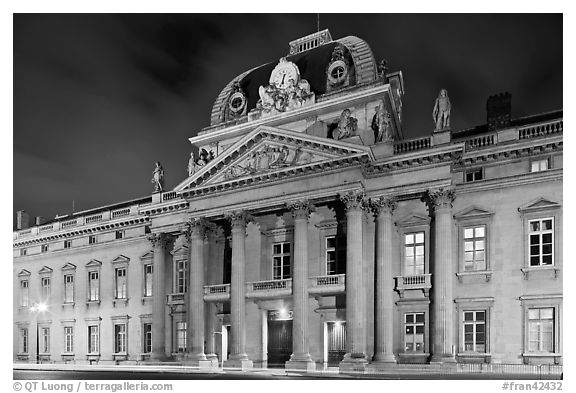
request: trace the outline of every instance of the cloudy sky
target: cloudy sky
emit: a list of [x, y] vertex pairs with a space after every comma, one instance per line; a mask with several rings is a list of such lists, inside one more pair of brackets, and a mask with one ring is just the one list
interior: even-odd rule
[[[277, 60], [287, 54], [289, 41], [317, 31], [317, 14], [280, 15], [216, 15], [212, 14], [144, 15], [14, 14], [14, 210], [26, 210], [33, 216], [41, 215], [48, 218], [71, 212], [73, 199], [77, 211], [146, 196], [152, 192], [151, 175], [155, 160], [163, 163], [168, 188], [173, 187], [185, 178], [190, 146], [187, 139], [208, 125], [213, 101], [228, 81], [249, 68]], [[511, 91], [513, 118], [562, 108], [562, 15], [483, 15], [321, 14], [320, 29], [329, 28], [333, 39], [355, 34], [369, 43], [377, 59], [386, 58], [391, 70], [402, 70], [406, 89], [404, 100], [404, 136], [410, 138], [430, 133], [433, 128], [431, 117], [432, 106], [440, 88], [447, 88], [452, 104], [452, 130], [468, 128], [485, 122], [485, 101], [490, 94]]]

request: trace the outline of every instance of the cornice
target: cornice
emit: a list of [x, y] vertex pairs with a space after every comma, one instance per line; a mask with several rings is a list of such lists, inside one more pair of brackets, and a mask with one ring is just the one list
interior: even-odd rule
[[175, 211], [188, 209], [189, 205], [188, 201], [181, 199], [160, 203], [147, 205], [139, 208], [139, 213], [144, 215], [148, 217], [151, 216], [155, 216], [174, 212]]

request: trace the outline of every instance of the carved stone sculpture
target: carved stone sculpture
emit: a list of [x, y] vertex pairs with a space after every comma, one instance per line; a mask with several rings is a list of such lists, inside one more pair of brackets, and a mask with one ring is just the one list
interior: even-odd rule
[[388, 112], [383, 103], [381, 105], [376, 107], [376, 110], [372, 120], [371, 128], [373, 129], [375, 138], [375, 142], [390, 142], [393, 140], [392, 131], [392, 125], [390, 113]]
[[154, 184], [154, 192], [163, 192], [164, 188], [164, 172], [160, 162], [156, 162], [155, 167], [153, 173], [153, 177], [151, 182]]
[[356, 134], [357, 126], [357, 119], [351, 116], [351, 112], [350, 109], [345, 109], [341, 114], [337, 127], [333, 132], [333, 139], [338, 140], [350, 137]]
[[435, 131], [439, 131], [450, 128], [450, 120], [451, 104], [449, 99], [448, 94], [446, 89], [441, 89], [438, 98], [436, 99], [433, 111], [433, 118], [436, 126]]
[[190, 156], [188, 163], [188, 175], [189, 177], [193, 175], [196, 171], [197, 167], [196, 162], [193, 151], [192, 153], [191, 151]]

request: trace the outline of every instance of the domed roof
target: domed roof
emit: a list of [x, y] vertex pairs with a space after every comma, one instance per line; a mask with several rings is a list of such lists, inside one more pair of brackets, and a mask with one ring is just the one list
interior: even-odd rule
[[[306, 80], [310, 85], [310, 89], [317, 97], [326, 93], [353, 86], [374, 82], [377, 78], [377, 66], [372, 52], [367, 43], [358, 37], [350, 36], [332, 41], [328, 30], [291, 42], [291, 54], [285, 59], [295, 64], [298, 68], [301, 78]], [[249, 70], [239, 75], [228, 83], [218, 96], [214, 103], [211, 115], [211, 126], [238, 119], [255, 108], [260, 97], [259, 87], [268, 85], [271, 72], [277, 66], [278, 60]], [[346, 80], [336, 83], [329, 78], [329, 68], [335, 61], [335, 52], [349, 68], [346, 72]], [[238, 91], [242, 91], [246, 101], [242, 113], [232, 113], [229, 107], [231, 96]], [[307, 50], [305, 48], [310, 47], [310, 43], [319, 43], [318, 34], [324, 34], [324, 41], [329, 41]], [[298, 52], [297, 47], [305, 50]]]

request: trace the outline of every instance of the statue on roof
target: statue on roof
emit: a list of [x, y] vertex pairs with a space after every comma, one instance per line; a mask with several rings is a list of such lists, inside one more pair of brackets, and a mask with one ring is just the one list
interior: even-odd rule
[[153, 177], [151, 182], [154, 184], [154, 192], [163, 192], [164, 188], [164, 172], [160, 162], [156, 162], [155, 167], [153, 173]]
[[376, 110], [372, 120], [371, 128], [373, 129], [376, 143], [381, 142], [389, 142], [393, 140], [392, 131], [392, 123], [390, 114], [387, 110], [383, 102], [378, 106], [374, 109]]
[[446, 89], [441, 89], [438, 98], [436, 99], [433, 111], [433, 119], [436, 126], [434, 131], [439, 131], [451, 128], [450, 127], [450, 120], [451, 104]]
[[189, 177], [193, 175], [196, 171], [197, 167], [193, 151], [192, 153], [191, 151], [190, 156], [188, 163], [188, 175]]
[[345, 109], [341, 114], [338, 122], [337, 127], [333, 132], [333, 139], [338, 140], [350, 137], [356, 134], [357, 126], [357, 119], [351, 116], [352, 113], [350, 109]]

